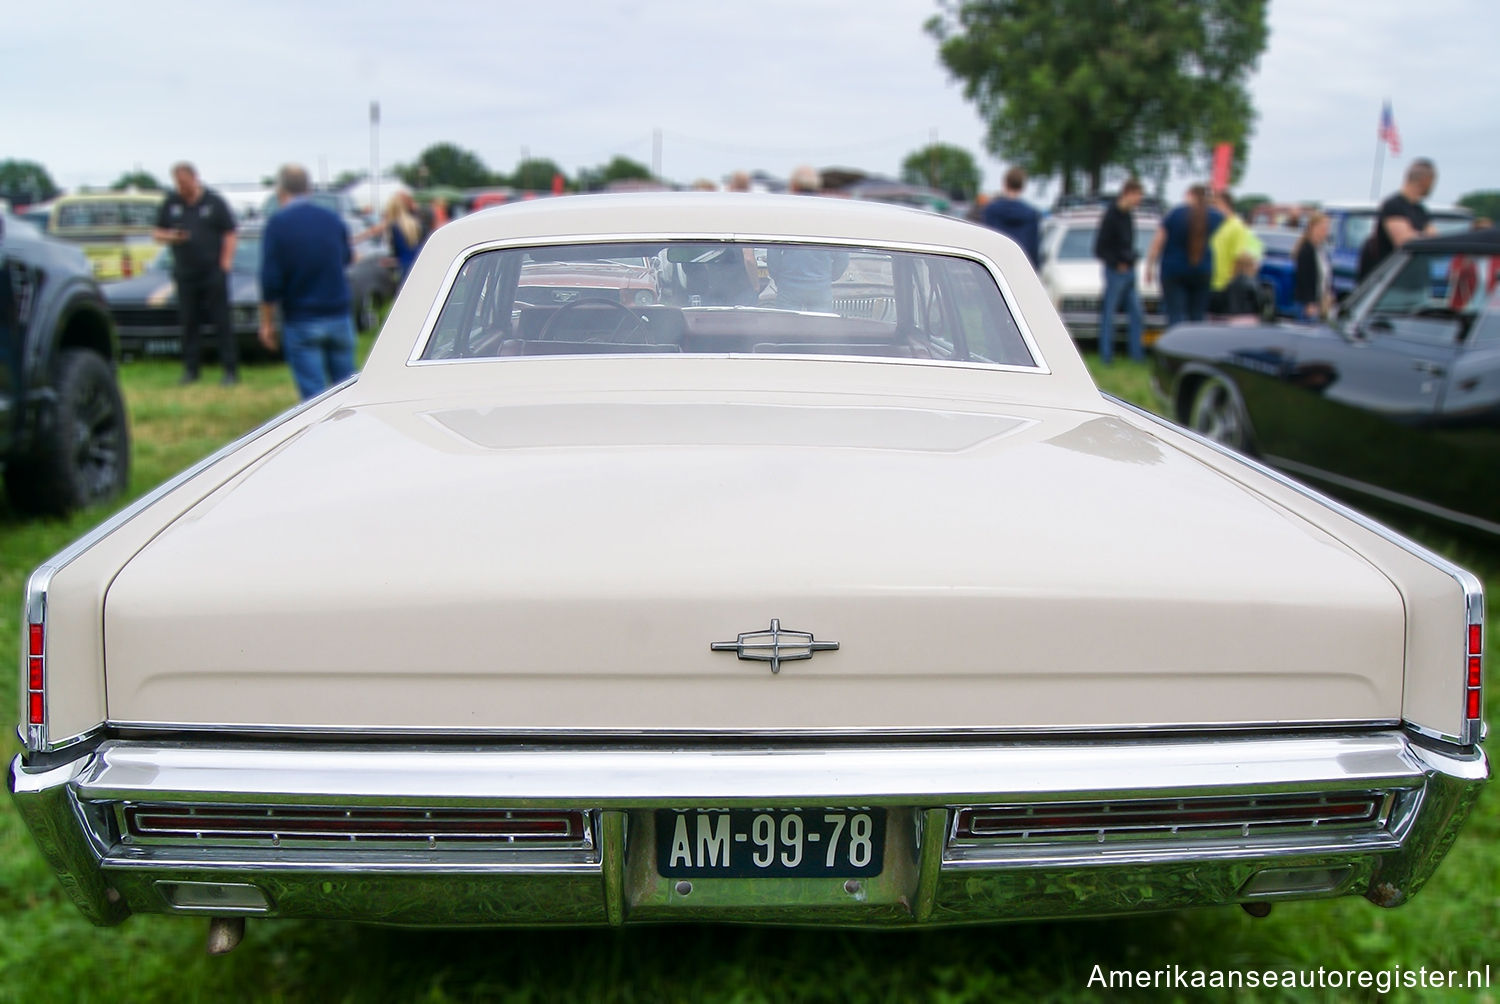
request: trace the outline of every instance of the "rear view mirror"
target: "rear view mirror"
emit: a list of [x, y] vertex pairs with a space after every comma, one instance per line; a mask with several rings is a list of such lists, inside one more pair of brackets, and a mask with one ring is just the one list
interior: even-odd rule
[[675, 245], [668, 248], [666, 253], [668, 262], [679, 264], [701, 263], [714, 260], [726, 249], [721, 245]]

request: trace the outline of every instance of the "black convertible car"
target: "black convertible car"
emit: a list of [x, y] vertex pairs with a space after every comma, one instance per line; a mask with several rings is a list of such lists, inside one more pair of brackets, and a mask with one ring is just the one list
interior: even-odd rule
[[1500, 231], [1490, 229], [1408, 242], [1352, 293], [1332, 323], [1259, 326], [1181, 325], [1157, 341], [1155, 381], [1179, 423], [1293, 474], [1376, 497], [1493, 534], [1500, 534]]
[[[119, 333], [122, 352], [128, 356], [175, 356], [181, 353], [181, 325], [169, 252], [162, 252], [140, 276], [106, 284], [102, 288]], [[261, 352], [258, 341], [260, 286], [261, 230], [258, 226], [241, 227], [229, 279], [230, 318], [243, 355], [255, 356]], [[353, 316], [357, 330], [370, 331], [377, 323], [379, 306], [395, 297], [396, 277], [382, 246], [366, 241], [354, 248], [354, 257], [346, 270], [350, 284]], [[204, 350], [212, 359], [217, 353], [217, 342], [211, 328], [205, 328]]]

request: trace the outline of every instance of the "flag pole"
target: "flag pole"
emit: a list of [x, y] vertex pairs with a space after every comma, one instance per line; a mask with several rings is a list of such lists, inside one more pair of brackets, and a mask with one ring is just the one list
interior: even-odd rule
[[1384, 148], [1390, 141], [1388, 127], [1390, 119], [1390, 102], [1387, 98], [1382, 106], [1377, 135], [1375, 166], [1372, 176], [1371, 201], [1379, 201], [1381, 183], [1383, 179], [1383, 170]]

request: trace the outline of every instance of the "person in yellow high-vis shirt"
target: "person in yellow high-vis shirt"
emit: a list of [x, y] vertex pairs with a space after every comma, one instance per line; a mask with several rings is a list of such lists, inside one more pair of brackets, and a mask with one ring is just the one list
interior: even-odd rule
[[1236, 275], [1236, 264], [1242, 256], [1249, 255], [1259, 262], [1263, 255], [1263, 244], [1235, 210], [1229, 190], [1214, 192], [1212, 205], [1224, 215], [1224, 221], [1213, 234], [1210, 241], [1213, 263], [1209, 309], [1211, 313], [1226, 314], [1224, 292]]

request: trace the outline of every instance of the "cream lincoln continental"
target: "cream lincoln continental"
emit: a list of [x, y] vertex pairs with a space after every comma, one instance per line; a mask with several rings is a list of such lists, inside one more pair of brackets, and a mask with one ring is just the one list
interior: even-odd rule
[[[1261, 912], [1278, 899], [1356, 895], [1393, 907], [1418, 891], [1440, 862], [1488, 775], [1481, 715], [1482, 595], [1476, 578], [1334, 502], [1099, 392], [1021, 251], [997, 233], [911, 210], [806, 197], [656, 194], [566, 198], [503, 207], [454, 222], [430, 238], [361, 375], [227, 447], [53, 558], [30, 577], [22, 635], [22, 751], [8, 774], [19, 811], [80, 910], [101, 925], [144, 911], [206, 916], [215, 949], [231, 948], [248, 917], [338, 919], [420, 925], [568, 925], [706, 921], [913, 927], [1224, 904]], [[599, 263], [626, 259], [653, 273], [650, 296], [598, 287]]]

